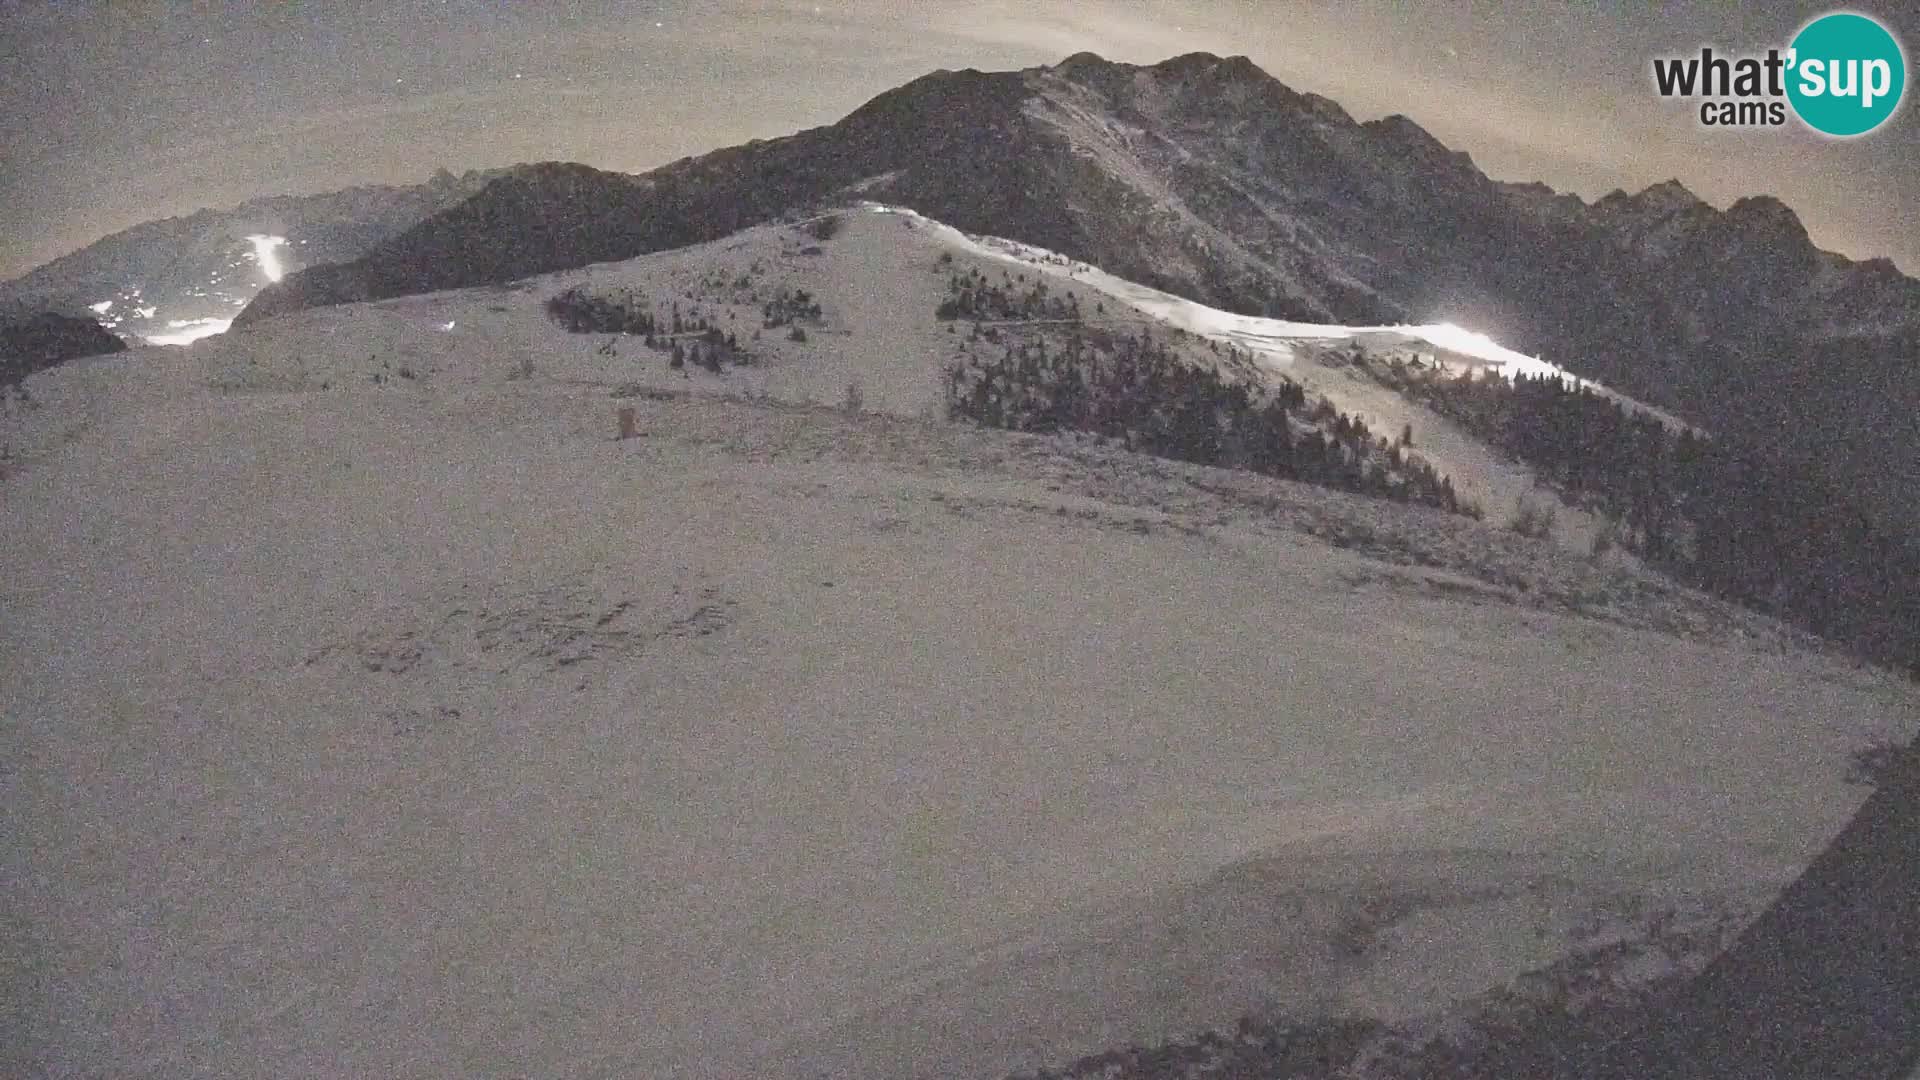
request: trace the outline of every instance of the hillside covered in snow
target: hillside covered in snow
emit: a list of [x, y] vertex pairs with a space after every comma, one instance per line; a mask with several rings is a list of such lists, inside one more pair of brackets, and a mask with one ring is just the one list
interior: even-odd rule
[[[950, 378], [1027, 349], [1158, 356], [1232, 386], [1303, 388], [1287, 438], [1325, 448], [1340, 421], [1414, 439], [1381, 452], [1383, 476], [1419, 458], [1489, 509], [1556, 496], [1528, 467], [1339, 357], [1346, 346], [1487, 366], [1516, 361], [1438, 328], [1237, 322], [1047, 253], [966, 236], [926, 218], [872, 207], [509, 283], [284, 313], [184, 347], [143, 347], [31, 374], [0, 413], [0, 718], [9, 747], [5, 889], [25, 989], [4, 1072], [85, 1074], [999, 1077], [1198, 1032], [1309, 1030], [1325, 1065], [1390, 1077], [1409, 1039], [1447, 1039], [1541, 987], [1565, 1005], [1599, 983], [1623, 993], [1702, 966], [1859, 807], [1858, 754], [1920, 730], [1916, 688], [1772, 620], [1675, 584], [1620, 549], [1595, 555], [1567, 504], [1552, 538], [1522, 537], [1501, 520], [1142, 453], [1097, 433], [1018, 433], [950, 421]], [[1065, 320], [940, 317], [960, 295], [1038, 296]]]

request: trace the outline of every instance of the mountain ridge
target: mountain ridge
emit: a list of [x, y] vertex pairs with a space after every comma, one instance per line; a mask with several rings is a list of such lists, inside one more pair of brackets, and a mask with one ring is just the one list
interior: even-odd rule
[[[982, 170], [977, 159], [997, 143], [1035, 144], [1048, 151], [1135, 150], [1150, 153], [1176, 127], [1205, 119], [1237, 136], [1273, 141], [1284, 127], [1319, 139], [1350, 175], [1332, 175], [1312, 162], [1265, 162], [1267, 177], [1309, 192], [1315, 184], [1370, 202], [1395, 202], [1418, 211], [1432, 201], [1407, 180], [1438, 170], [1449, 182], [1448, 200], [1484, 210], [1504, 207], [1529, 185], [1505, 185], [1485, 177], [1465, 152], [1452, 150], [1403, 114], [1358, 123], [1331, 100], [1293, 91], [1243, 57], [1190, 52], [1152, 65], [1117, 64], [1082, 51], [1055, 65], [1004, 72], [942, 69], [885, 92], [833, 124], [683, 159], [641, 175], [638, 187], [625, 183], [626, 174], [596, 173], [603, 190], [570, 192], [618, 208], [696, 211], [678, 228], [628, 227], [597, 247], [515, 265], [507, 258], [476, 268], [474, 276], [565, 268], [554, 264], [614, 251], [621, 257], [717, 235], [879, 177], [874, 197], [910, 206], [966, 229], [1005, 235], [1062, 251], [1153, 285], [1152, 276], [1092, 249], [1110, 246], [1075, 229], [1072, 200], [1035, 208], [1047, 188], [1099, 178], [1040, 172], [1016, 159]], [[1264, 282], [1235, 284], [1226, 265], [1163, 275], [1178, 293], [1246, 313], [1355, 320], [1399, 312], [1430, 299], [1378, 275], [1353, 274], [1350, 260], [1322, 259], [1308, 275], [1257, 274]], [[1768, 195], [1744, 198], [1720, 212], [1671, 179], [1632, 196], [1619, 191], [1588, 204], [1577, 196], [1548, 195], [1573, 210], [1573, 223], [1593, 227], [1613, 223], [1622, 207], [1636, 223], [1663, 208], [1693, 211], [1704, 225], [1738, 222], [1758, 239], [1783, 230], [1801, 251], [1813, 250], [1792, 210]], [[378, 263], [382, 258], [405, 262], [406, 235], [363, 258], [368, 296], [456, 284], [427, 276], [416, 281]], [[688, 205], [682, 185], [742, 169], [759, 170], [754, 192], [728, 191], [738, 205], [731, 213], [715, 213], [718, 197]], [[334, 290], [290, 280], [244, 321], [326, 300]], [[931, 159], [982, 180], [971, 200], [913, 170]], [[457, 232], [476, 223], [451, 211], [408, 232], [424, 245], [436, 231]], [[1904, 302], [1920, 312], [1920, 284], [1904, 277], [1887, 282], [1885, 262], [1867, 268], [1878, 285], [1912, 293]], [[1353, 168], [1368, 151], [1411, 155], [1415, 168], [1379, 159]], [[1857, 271], [1862, 264], [1824, 252], [1821, 262], [1830, 273]], [[1071, 146], [1071, 135], [1105, 136], [1111, 147]], [[1089, 105], [1103, 106], [1104, 132], [1088, 126]], [[1276, 248], [1257, 261], [1284, 262], [1288, 251]], [[1512, 337], [1556, 337], [1536, 329]], [[648, 207], [644, 191], [667, 206]]]
[[0, 309], [19, 312], [57, 311], [77, 318], [97, 314], [107, 328], [134, 338], [152, 337], [196, 320], [217, 323], [233, 316], [271, 276], [259, 262], [254, 236], [283, 238], [277, 249], [281, 260], [293, 267], [349, 261], [411, 224], [466, 199], [503, 170], [469, 170], [460, 176], [442, 168], [426, 181], [411, 185], [363, 184], [311, 195], [266, 195], [227, 208], [210, 208], [133, 225], [0, 284]]
[[554, 163], [520, 167], [345, 263], [309, 268], [263, 290], [236, 319], [237, 326], [306, 307], [498, 282], [702, 242], [754, 224], [860, 196], [910, 208], [964, 230], [1030, 242], [1169, 293], [1234, 312], [1321, 323], [1455, 322], [1678, 413], [1727, 437], [1761, 440], [1822, 470], [1834, 484], [1865, 487], [1902, 524], [1920, 528], [1920, 513], [1903, 494], [1920, 476], [1920, 365], [1920, 284], [1882, 260], [1859, 262], [1816, 248], [1793, 210], [1771, 196], [1750, 196], [1718, 210], [1674, 180], [1588, 202], [1541, 185], [1499, 183], [1404, 115], [1358, 122], [1334, 101], [1287, 87], [1246, 58], [1192, 52], [1147, 65], [1116, 63], [1082, 51], [1056, 64], [1013, 71], [938, 70], [879, 94], [835, 123], [682, 159], [638, 176]]

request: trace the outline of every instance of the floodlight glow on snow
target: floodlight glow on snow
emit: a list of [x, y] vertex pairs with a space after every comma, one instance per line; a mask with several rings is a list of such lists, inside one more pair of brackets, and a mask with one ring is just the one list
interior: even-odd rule
[[1485, 334], [1468, 330], [1451, 323], [1442, 323], [1425, 328], [1423, 336], [1436, 345], [1470, 355], [1487, 357], [1500, 347]]
[[1483, 361], [1496, 368], [1509, 378], [1522, 374], [1566, 378], [1568, 374], [1549, 362], [1503, 347], [1483, 333], [1466, 329], [1450, 322], [1404, 328], [1407, 332], [1424, 340], [1438, 348], [1460, 355]]
[[254, 234], [246, 238], [253, 244], [255, 259], [270, 282], [279, 282], [284, 276], [284, 269], [274, 249], [287, 244], [285, 237]]
[[232, 319], [203, 318], [190, 320], [169, 320], [168, 325], [172, 332], [150, 336], [145, 337], [146, 343], [160, 345], [185, 345], [206, 337], [225, 332], [231, 325]]

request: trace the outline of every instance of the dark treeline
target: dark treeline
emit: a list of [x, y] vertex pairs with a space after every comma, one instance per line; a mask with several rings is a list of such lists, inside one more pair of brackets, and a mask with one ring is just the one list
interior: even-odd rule
[[607, 333], [650, 336], [664, 331], [646, 302], [627, 293], [615, 295], [595, 295], [577, 286], [567, 289], [549, 298], [546, 304], [547, 313], [552, 320], [572, 333]]
[[963, 273], [954, 271], [949, 278], [949, 296], [937, 306], [936, 315], [940, 320], [970, 319], [977, 320], [1041, 320], [1060, 321], [1079, 320], [1080, 313], [1078, 298], [1070, 293], [1063, 298], [1052, 295], [1039, 274], [1029, 286], [1024, 272], [1017, 278], [1004, 270], [1001, 279], [995, 281], [975, 268]]
[[1050, 349], [1046, 334], [960, 358], [947, 367], [945, 390], [950, 414], [989, 426], [1028, 432], [1084, 431], [1120, 441], [1130, 449], [1184, 461], [1235, 468], [1479, 516], [1479, 508], [1458, 499], [1451, 482], [1402, 445], [1374, 435], [1362, 421], [1338, 412], [1323, 399], [1310, 409], [1303, 388], [1287, 379], [1262, 390], [1183, 360], [1144, 330], [1134, 338], [1076, 325]]
[[723, 372], [725, 364], [743, 365], [751, 363], [751, 354], [742, 348], [735, 334], [719, 330], [694, 308], [684, 315], [675, 303], [664, 318], [656, 315], [645, 301], [627, 293], [600, 297], [575, 286], [551, 297], [545, 305], [550, 318], [571, 332], [616, 334], [641, 337], [645, 346], [667, 355], [670, 368], [681, 370], [690, 364], [717, 374]]
[[1811, 469], [1752, 446], [1671, 429], [1660, 420], [1586, 388], [1553, 377], [1439, 376], [1395, 364], [1375, 373], [1531, 467], [1587, 507], [1622, 523], [1624, 541], [1648, 561], [1696, 587], [1778, 617], [1920, 676], [1920, 548], [1880, 525], [1862, 505], [1818, 480]]

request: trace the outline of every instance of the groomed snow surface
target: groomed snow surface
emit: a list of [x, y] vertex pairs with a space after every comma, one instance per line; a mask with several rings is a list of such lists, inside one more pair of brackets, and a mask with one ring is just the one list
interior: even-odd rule
[[1524, 375], [1559, 378], [1574, 386], [1605, 389], [1546, 361], [1501, 346], [1485, 334], [1450, 324], [1356, 326], [1299, 322], [1229, 313], [1129, 281], [1043, 248], [1001, 238], [970, 236], [904, 208], [866, 202], [861, 206], [869, 212], [911, 216], [939, 234], [949, 245], [990, 257], [999, 257], [1087, 283], [1175, 327], [1245, 348], [1283, 370], [1295, 362], [1294, 346], [1300, 343], [1354, 342], [1370, 349], [1421, 351], [1451, 366], [1495, 371], [1510, 379]]
[[[1594, 942], [1641, 934], [1670, 909], [1751, 914], [1841, 826], [1865, 793], [1844, 779], [1854, 749], [1916, 728], [1911, 687], [1792, 644], [1789, 634], [1650, 578], [1466, 521], [1279, 482], [925, 420], [956, 338], [930, 318], [947, 285], [938, 257], [989, 258], [930, 226], [867, 213], [809, 256], [789, 227], [519, 285], [304, 313], [180, 348], [144, 348], [36, 374], [0, 420], [9, 455], [0, 483], [0, 719], [6, 742], [4, 904], [16, 1006], [0, 1072], [21, 1076], [990, 1077], [1260, 1014], [1421, 1017]], [[631, 340], [562, 333], [540, 308], [561, 287], [628, 288], [757, 328], [761, 293], [784, 283], [812, 289], [826, 314], [804, 343], [767, 331], [757, 368], [681, 375]], [[751, 272], [755, 285], [724, 304], [705, 285]], [[1374, 549], [1426, 551], [1426, 569], [1370, 559]], [[876, 416], [833, 408], [853, 381]], [[618, 408], [634, 408], [639, 437], [614, 440]]]

